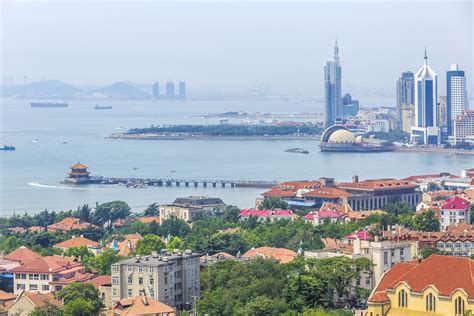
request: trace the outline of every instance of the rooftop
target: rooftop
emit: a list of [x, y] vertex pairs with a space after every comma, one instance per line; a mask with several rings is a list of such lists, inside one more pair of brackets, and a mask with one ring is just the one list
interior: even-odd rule
[[24, 246], [20, 246], [20, 247], [6, 255], [4, 258], [9, 260], [16, 261], [21, 263], [25, 263], [36, 259], [41, 258], [41, 256], [35, 252]]
[[253, 258], [257, 257], [270, 258], [274, 259], [282, 263], [287, 263], [293, 260], [297, 255], [295, 251], [288, 249], [283, 248], [263, 247], [260, 247], [251, 249], [242, 255], [242, 257], [246, 257]]
[[80, 263], [75, 261], [75, 259], [71, 257], [67, 257], [63, 256], [54, 255], [52, 256], [41, 257], [33, 260], [28, 261], [19, 266], [10, 270], [14, 273], [21, 272], [27, 272], [50, 273], [54, 273], [59, 272], [64, 270], [68, 270], [75, 267], [82, 267]]
[[113, 316], [114, 315], [141, 316], [142, 315], [170, 315], [168, 316], [175, 315], [175, 311], [172, 307], [151, 298], [146, 296], [139, 296], [132, 298], [122, 299], [116, 303], [112, 309]]
[[374, 190], [383, 190], [397, 188], [418, 188], [418, 185], [409, 181], [392, 179], [383, 179], [379, 180], [369, 180], [347, 183], [342, 183], [338, 185], [339, 188], [346, 189]]
[[162, 254], [154, 254], [146, 256], [138, 256], [134, 258], [130, 258], [122, 260], [115, 264], [127, 264], [132, 265], [139, 264], [145, 266], [158, 266], [171, 264], [174, 260], [186, 258], [190, 258], [199, 257], [201, 254], [191, 252], [187, 250], [188, 251], [180, 252], [182, 251], [177, 252]]
[[458, 196], [453, 196], [449, 198], [442, 204], [441, 209], [446, 210], [465, 210], [469, 208], [471, 203], [468, 201]]
[[70, 239], [66, 240], [55, 245], [54, 246], [54, 247], [61, 248], [68, 248], [84, 246], [91, 247], [95, 247], [99, 245], [97, 242], [93, 241], [82, 236], [78, 237], [74, 237]]
[[292, 211], [290, 210], [277, 210], [279, 209], [273, 210], [267, 210], [247, 209], [243, 209], [245, 210], [241, 210], [239, 215], [242, 217], [252, 216], [265, 217], [293, 217], [294, 215]]

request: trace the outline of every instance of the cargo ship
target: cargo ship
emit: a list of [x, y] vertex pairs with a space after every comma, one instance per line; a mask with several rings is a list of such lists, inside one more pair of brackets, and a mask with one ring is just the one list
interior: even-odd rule
[[98, 110], [111, 109], [112, 109], [112, 106], [101, 106], [96, 104], [94, 108], [94, 109]]
[[32, 108], [59, 108], [68, 107], [68, 103], [62, 102], [33, 102], [31, 103], [30, 103]]

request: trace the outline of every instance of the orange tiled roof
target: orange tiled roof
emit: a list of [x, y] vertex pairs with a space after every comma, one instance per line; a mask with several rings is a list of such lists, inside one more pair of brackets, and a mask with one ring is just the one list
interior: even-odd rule
[[165, 304], [146, 296], [139, 296], [132, 299], [123, 299], [117, 302], [112, 309], [113, 316], [114, 315], [141, 316], [142, 315], [165, 315], [170, 316], [175, 315], [175, 309]]
[[149, 216], [145, 217], [141, 217], [137, 218], [138, 221], [142, 223], [149, 223], [153, 222], [160, 223], [160, 217], [158, 216]]
[[458, 289], [464, 290], [467, 294], [469, 299], [474, 299], [474, 261], [468, 258], [438, 255], [432, 255], [420, 263], [398, 263], [392, 268], [386, 272], [371, 296], [368, 302], [375, 302], [380, 301], [378, 296], [383, 296], [387, 289], [394, 289], [400, 282], [404, 282], [411, 288], [413, 292], [420, 293], [428, 286], [433, 286], [439, 291], [440, 295], [449, 296]]
[[86, 169], [89, 167], [86, 165], [82, 164], [79, 162], [73, 166], [70, 167], [70, 169]]
[[470, 225], [466, 223], [462, 222], [464, 223], [459, 223], [451, 224], [446, 227], [446, 231], [452, 234], [461, 234], [465, 232], [469, 232], [474, 233], [474, 225]]
[[68, 248], [84, 246], [90, 247], [94, 247], [100, 245], [96, 242], [81, 236], [79, 237], [74, 237], [68, 240], [66, 240], [55, 245], [54, 246], [54, 247], [61, 248]]
[[23, 292], [23, 296], [24, 294], [35, 306], [42, 307], [47, 302], [54, 305], [58, 306], [62, 306], [62, 303], [58, 300], [56, 299], [52, 293], [45, 293], [27, 292]]
[[382, 210], [368, 210], [364, 211], [352, 211], [346, 212], [346, 214], [350, 219], [355, 220], [362, 220], [372, 215], [378, 214], [383, 215], [381, 214], [386, 214], [386, 212]]
[[87, 283], [91, 283], [97, 290], [101, 285], [110, 285], [111, 283], [111, 276], [107, 275], [99, 275], [87, 281]]
[[263, 247], [258, 247], [260, 248], [255, 248], [248, 251], [241, 256], [244, 257], [252, 258], [260, 256], [266, 258], [272, 258], [279, 261], [281, 263], [287, 263], [293, 260], [297, 255], [295, 251], [283, 248]]
[[[401, 179], [406, 181], [415, 182], [420, 181], [426, 179], [440, 178], [444, 176], [442, 175], [438, 173], [439, 174], [435, 174], [417, 175], [411, 176]], [[452, 174], [448, 173], [447, 176], [450, 178], [459, 178], [459, 176]]]
[[10, 231], [16, 234], [24, 234], [28, 232], [28, 230], [23, 227], [18, 226], [16, 227], [8, 228]]
[[83, 221], [78, 218], [71, 217], [67, 217], [62, 220], [61, 221], [47, 226], [49, 232], [50, 231], [58, 231], [56, 230], [64, 231], [68, 231], [78, 229], [85, 229], [91, 227], [97, 227], [97, 226], [87, 222]]
[[28, 228], [29, 233], [30, 232], [32, 232], [36, 233], [45, 231], [45, 227], [39, 226], [32, 226]]
[[308, 197], [329, 197], [334, 198], [347, 196], [351, 195], [349, 193], [341, 189], [334, 187], [322, 187], [303, 194], [303, 196]]
[[262, 196], [267, 197], [294, 197], [296, 194], [296, 190], [284, 190], [276, 188], [274, 189], [272, 189], [261, 194]]
[[41, 256], [35, 252], [24, 246], [20, 246], [20, 247], [6, 255], [4, 258], [9, 260], [16, 261], [21, 263], [25, 263], [36, 259], [41, 258]]
[[5, 292], [1, 290], [0, 291], [0, 301], [11, 300], [15, 299], [17, 296], [16, 294], [12, 293]]
[[298, 181], [290, 181], [282, 182], [272, 188], [276, 188], [284, 190], [295, 190], [308, 189], [312, 189], [317, 188], [322, 186], [321, 182], [317, 180], [302, 180]]
[[325, 203], [320, 207], [319, 211], [331, 211], [335, 210], [339, 212], [345, 213], [352, 212], [352, 211], [351, 207], [347, 204], [345, 203], [341, 204], [331, 203]]
[[119, 250], [117, 254], [121, 256], [128, 256], [133, 249], [135, 249], [137, 244], [138, 240], [142, 239], [141, 235], [137, 233], [138, 234], [128, 234], [123, 237], [125, 237], [124, 241], [118, 242], [118, 248]]
[[340, 188], [354, 189], [367, 190], [380, 190], [398, 188], [416, 188], [419, 186], [412, 182], [404, 180], [388, 179], [384, 179], [380, 180], [368, 180], [356, 182], [346, 183], [342, 183], [337, 186]]
[[9, 271], [14, 272], [27, 272], [50, 273], [55, 273], [76, 267], [82, 267], [80, 263], [76, 262], [73, 257], [65, 257], [56, 255], [43, 257], [28, 261], [20, 266], [14, 268]]

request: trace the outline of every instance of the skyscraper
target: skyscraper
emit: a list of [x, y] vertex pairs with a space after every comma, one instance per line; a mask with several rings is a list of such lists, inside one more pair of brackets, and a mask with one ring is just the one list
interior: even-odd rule
[[402, 116], [403, 105], [409, 105], [414, 104], [414, 75], [412, 71], [408, 71], [402, 73], [397, 82], [397, 108], [399, 121], [401, 122]]
[[157, 82], [155, 82], [152, 87], [152, 94], [154, 98], [159, 98], [159, 83]]
[[324, 70], [325, 98], [325, 126], [328, 127], [334, 124], [335, 120], [342, 115], [341, 90], [341, 67], [339, 61], [338, 48], [338, 44], [336, 39], [334, 50], [334, 59], [327, 61]]
[[447, 119], [448, 135], [452, 136], [453, 132], [452, 125], [453, 127], [453, 121], [457, 116], [462, 114], [467, 107], [467, 99], [466, 86], [465, 71], [459, 70], [459, 66], [456, 64], [452, 64], [449, 71], [447, 71]]
[[173, 82], [167, 82], [166, 85], [166, 98], [171, 99], [175, 98], [174, 97], [174, 89], [175, 87]]
[[185, 99], [186, 97], [186, 86], [185, 82], [179, 82], [179, 99]]
[[412, 129], [411, 136], [412, 141], [427, 144], [438, 144], [440, 141], [440, 131], [437, 122], [437, 74], [428, 66], [426, 50], [425, 49], [424, 64], [415, 76], [415, 125]]

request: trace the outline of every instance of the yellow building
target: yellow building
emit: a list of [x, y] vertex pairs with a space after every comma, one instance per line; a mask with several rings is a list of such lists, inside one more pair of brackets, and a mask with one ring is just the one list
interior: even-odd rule
[[387, 271], [369, 297], [367, 316], [405, 316], [430, 315], [434, 316], [443, 315], [463, 316], [470, 311], [474, 312], [474, 261], [468, 258], [437, 255], [432, 255], [422, 262], [397, 263], [394, 267]]

